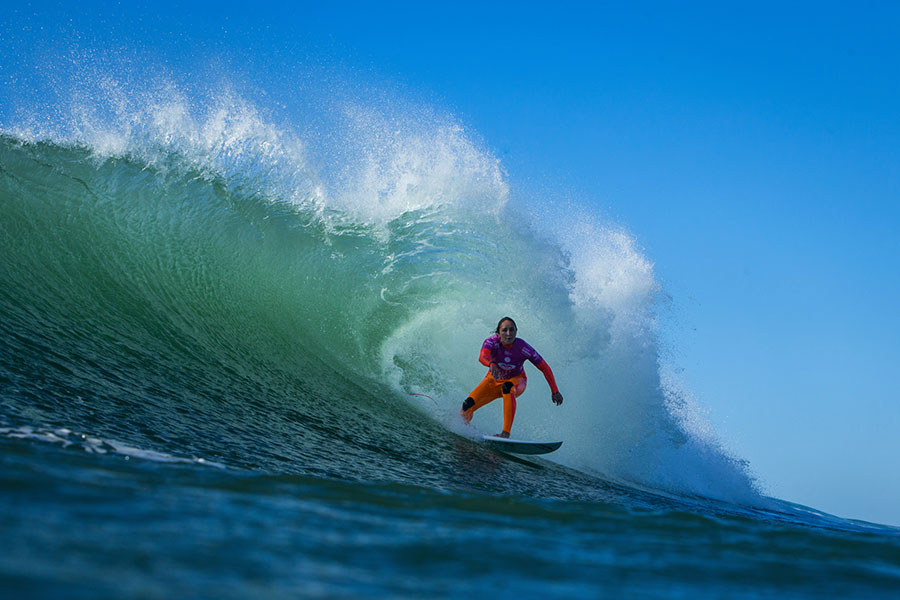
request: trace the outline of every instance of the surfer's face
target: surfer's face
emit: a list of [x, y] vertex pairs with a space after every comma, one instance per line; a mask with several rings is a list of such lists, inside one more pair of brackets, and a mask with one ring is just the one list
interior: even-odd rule
[[501, 343], [505, 345], [509, 345], [513, 343], [516, 337], [517, 331], [516, 326], [510, 321], [505, 321], [501, 323], [498, 332]]

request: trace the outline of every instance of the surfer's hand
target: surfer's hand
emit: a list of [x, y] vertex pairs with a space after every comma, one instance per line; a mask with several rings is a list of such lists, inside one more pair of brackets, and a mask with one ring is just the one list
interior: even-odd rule
[[496, 363], [492, 362], [490, 365], [490, 373], [493, 378], [498, 381], [504, 378], [504, 374], [500, 368]]
[[557, 405], [561, 405], [563, 402], [563, 397], [561, 393], [560, 392], [557, 392], [553, 393], [551, 398], [553, 402]]

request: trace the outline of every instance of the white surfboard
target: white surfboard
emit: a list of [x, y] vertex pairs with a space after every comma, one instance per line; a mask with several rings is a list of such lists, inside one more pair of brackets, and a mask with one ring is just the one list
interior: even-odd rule
[[483, 435], [482, 440], [487, 446], [500, 451], [515, 454], [525, 454], [534, 455], [550, 453], [556, 450], [562, 445], [563, 441], [541, 442], [498, 437], [493, 435]]

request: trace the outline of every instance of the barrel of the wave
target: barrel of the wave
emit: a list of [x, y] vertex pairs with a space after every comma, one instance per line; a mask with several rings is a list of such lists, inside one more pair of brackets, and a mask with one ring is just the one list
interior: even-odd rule
[[524, 363], [529, 361], [542, 372], [551, 390], [551, 401], [558, 406], [562, 405], [563, 399], [550, 366], [532, 346], [517, 336], [518, 329], [514, 319], [503, 316], [493, 334], [484, 340], [478, 360], [489, 369], [484, 378], [464, 401], [461, 410], [461, 416], [466, 424], [471, 424], [474, 412], [498, 398], [503, 398], [503, 429], [496, 435], [483, 437], [485, 442], [493, 447], [509, 452], [536, 454], [551, 452], [559, 448], [562, 442], [541, 442], [529, 443], [524, 440], [514, 440], [518, 445], [502, 441], [509, 440], [516, 410], [516, 399], [524, 393], [527, 385]]

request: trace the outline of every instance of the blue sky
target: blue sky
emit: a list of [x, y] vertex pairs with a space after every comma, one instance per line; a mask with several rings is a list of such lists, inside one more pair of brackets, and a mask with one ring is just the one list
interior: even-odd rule
[[[665, 341], [673, 361], [727, 444], [750, 463], [770, 494], [844, 516], [900, 525], [900, 404], [895, 382], [900, 360], [900, 247], [900, 9], [891, 3], [658, 3], [446, 4], [388, 3], [371, 5], [184, 3], [121, 7], [81, 3], [78, 14], [69, 14], [64, 4], [25, 4], [0, 17], [2, 59], [11, 61], [15, 46], [48, 52], [47, 31], [56, 31], [82, 45], [122, 43], [162, 55], [170, 69], [224, 53], [250, 70], [295, 61], [372, 86], [383, 86], [452, 114], [502, 160], [515, 194], [550, 188], [587, 206], [633, 232], [673, 301], [665, 311]], [[9, 67], [0, 70], [7, 89]]]

